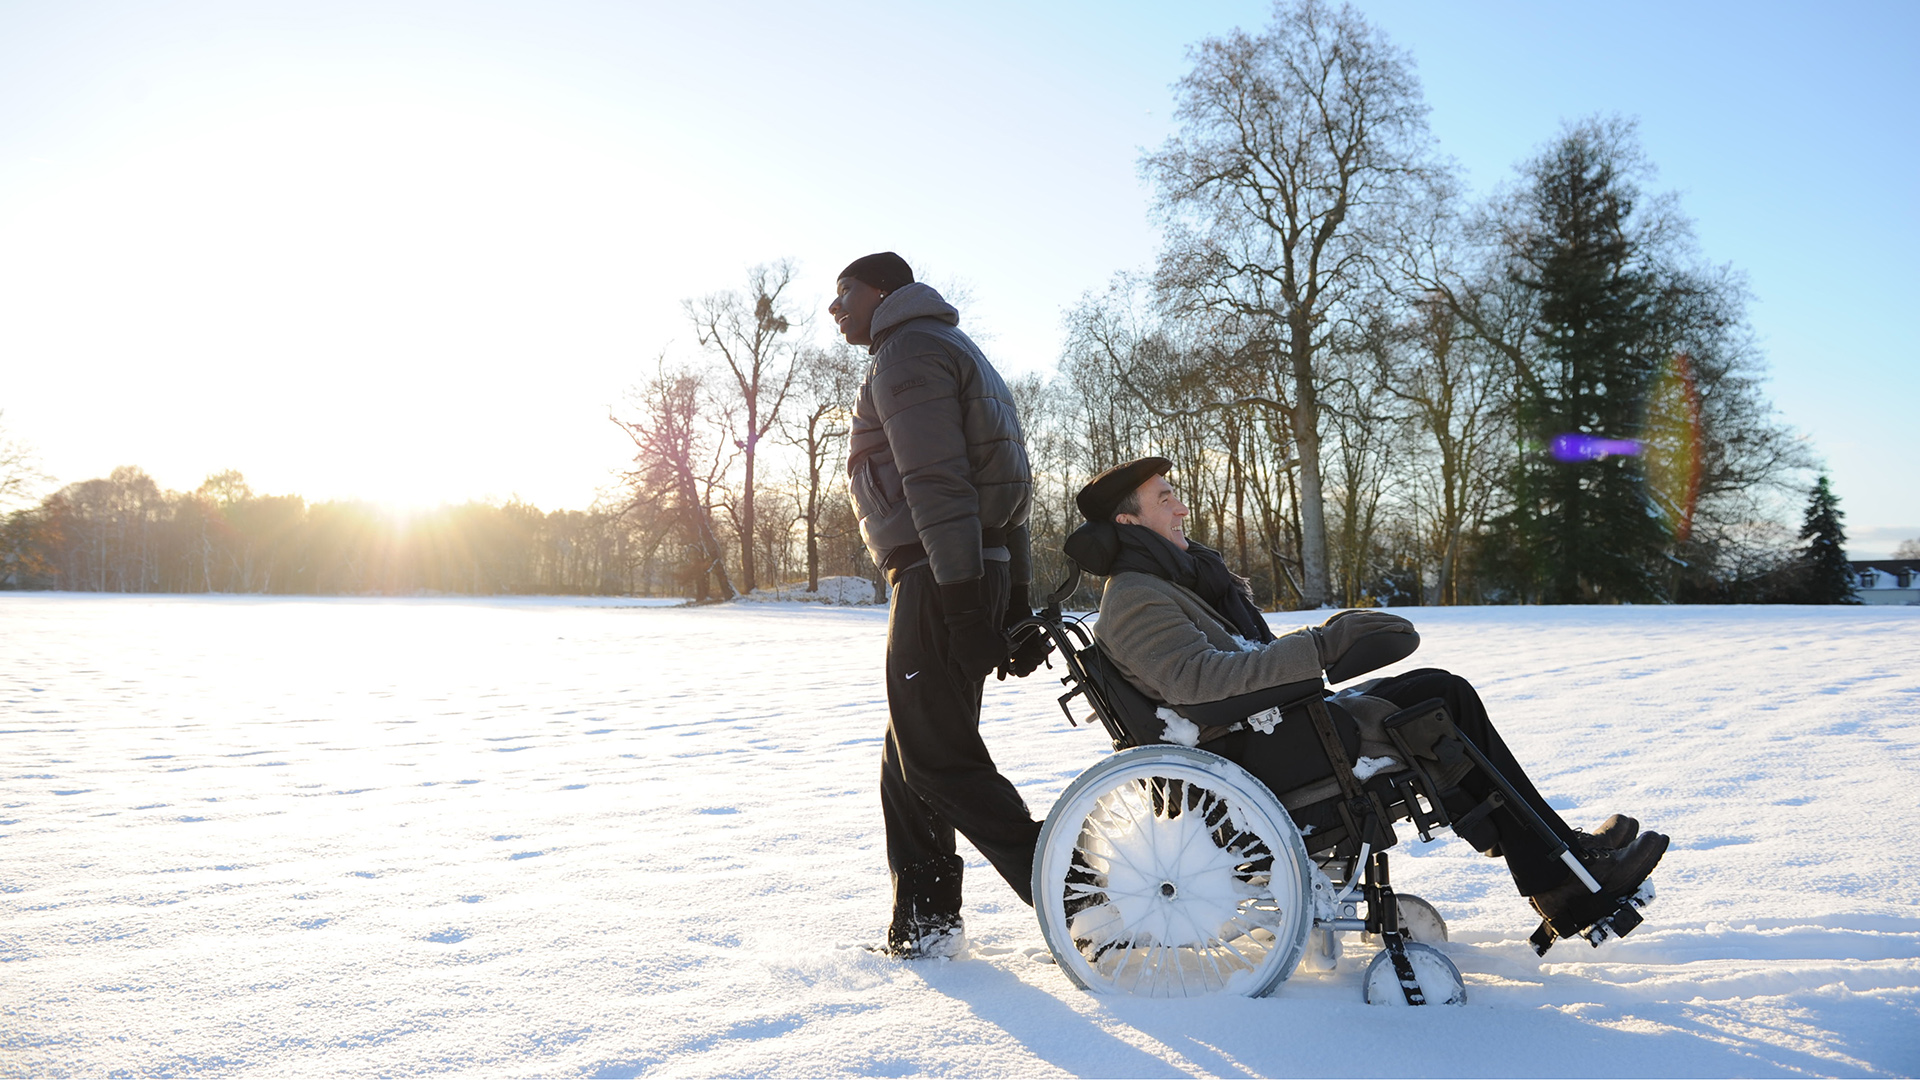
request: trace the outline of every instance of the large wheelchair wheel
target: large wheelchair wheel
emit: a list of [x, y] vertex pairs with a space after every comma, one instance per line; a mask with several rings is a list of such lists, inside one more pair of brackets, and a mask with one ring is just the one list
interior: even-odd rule
[[1128, 749], [1103, 760], [1076, 779], [1056, 803], [1042, 827], [1035, 855], [1033, 893], [1044, 937], [1061, 969], [1083, 989], [1157, 997], [1190, 997], [1226, 993], [1262, 997], [1288, 978], [1299, 964], [1312, 923], [1310, 864], [1297, 828], [1278, 800], [1260, 781], [1224, 757], [1182, 746], [1155, 745]]

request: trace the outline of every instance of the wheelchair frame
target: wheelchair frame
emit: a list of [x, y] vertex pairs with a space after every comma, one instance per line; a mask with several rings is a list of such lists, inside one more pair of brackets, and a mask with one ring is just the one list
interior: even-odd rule
[[[1325, 683], [1318, 679], [1198, 707], [1207, 718], [1239, 721], [1205, 726], [1213, 739], [1265, 719], [1267, 732], [1280, 720], [1306, 716], [1339, 790], [1337, 795], [1297, 809], [1315, 812], [1325, 826], [1309, 828], [1299, 842], [1313, 867], [1313, 914], [1306, 965], [1331, 971], [1340, 956], [1336, 933], [1357, 932], [1378, 938], [1384, 946], [1367, 973], [1367, 1000], [1410, 1004], [1465, 1002], [1464, 982], [1450, 960], [1418, 939], [1445, 938], [1444, 922], [1427, 902], [1392, 888], [1387, 851], [1397, 841], [1392, 824], [1403, 816], [1413, 822], [1422, 842], [1433, 840], [1433, 830], [1447, 826], [1482, 850], [1490, 847], [1488, 813], [1510, 806], [1596, 894], [1601, 888], [1566, 846], [1472, 742], [1460, 734], [1439, 699], [1401, 710], [1387, 721], [1387, 732], [1401, 754], [1397, 769], [1358, 778], [1327, 699]], [[1072, 699], [1083, 697], [1119, 752], [1159, 746], [1167, 757], [1216, 756], [1201, 749], [1175, 755], [1178, 747], [1139, 737], [1140, 726], [1157, 708], [1110, 665], [1080, 621], [1067, 619], [1061, 607], [1082, 580], [1076, 565], [1068, 578], [1046, 598], [1046, 608], [1012, 628], [1016, 639], [1037, 631], [1051, 639], [1067, 671], [1058, 703], [1071, 725], [1079, 726]], [[1465, 813], [1451, 815], [1444, 799], [1464, 776], [1477, 771], [1490, 780], [1494, 790]], [[1239, 770], [1286, 820], [1283, 828], [1300, 834], [1293, 815], [1260, 777], [1227, 758], [1216, 758], [1220, 765]], [[1634, 905], [1623, 903], [1594, 943], [1628, 931], [1640, 921]], [[1073, 980], [1088, 986], [1087, 975], [1060, 954], [1080, 941], [1056, 942], [1050, 930], [1048, 944]], [[1252, 992], [1257, 997], [1291, 976], [1291, 959]], [[1049, 855], [1037, 851], [1034, 890], [1037, 909], [1043, 898], [1042, 868]], [[1555, 939], [1544, 920], [1532, 940], [1542, 955]], [[1135, 780], [1153, 786], [1160, 780]]]

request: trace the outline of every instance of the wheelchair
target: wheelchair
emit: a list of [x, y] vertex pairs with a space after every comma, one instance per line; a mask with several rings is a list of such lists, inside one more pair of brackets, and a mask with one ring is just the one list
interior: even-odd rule
[[[1331, 972], [1342, 961], [1342, 934], [1380, 945], [1362, 978], [1366, 1001], [1386, 1005], [1465, 1004], [1466, 987], [1458, 968], [1434, 945], [1447, 939], [1446, 923], [1430, 903], [1391, 886], [1387, 851], [1396, 843], [1395, 821], [1411, 820], [1423, 842], [1447, 827], [1482, 851], [1494, 846], [1491, 811], [1511, 806], [1595, 894], [1601, 886], [1473, 744], [1460, 734], [1438, 698], [1400, 711], [1385, 722], [1395, 759], [1356, 758], [1359, 729], [1319, 678], [1196, 706], [1159, 706], [1124, 678], [1079, 622], [1060, 610], [1082, 579], [1077, 566], [1038, 614], [1016, 625], [1014, 635], [1047, 634], [1065, 665], [1060, 708], [1076, 726], [1075, 698], [1104, 726], [1116, 752], [1077, 777], [1053, 806], [1040, 831], [1033, 867], [1033, 900], [1046, 944], [1063, 973], [1085, 990], [1153, 997], [1271, 994], [1299, 968]], [[1339, 683], [1400, 660], [1417, 648], [1418, 635], [1399, 633], [1364, 638], [1328, 675]], [[1638, 925], [1647, 888], [1583, 933], [1595, 946]], [[1492, 791], [1464, 811], [1460, 781], [1477, 770]], [[1556, 937], [1544, 921], [1532, 939], [1542, 955]]]

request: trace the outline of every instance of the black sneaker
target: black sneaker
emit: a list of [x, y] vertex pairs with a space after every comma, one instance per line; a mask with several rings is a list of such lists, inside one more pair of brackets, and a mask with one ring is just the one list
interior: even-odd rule
[[1662, 859], [1670, 839], [1659, 833], [1643, 833], [1623, 849], [1616, 850], [1603, 848], [1580, 853], [1582, 862], [1601, 887], [1600, 893], [1591, 893], [1577, 876], [1571, 876], [1562, 884], [1530, 898], [1532, 904], [1558, 937], [1570, 937], [1613, 911], [1621, 900], [1634, 894]]
[[902, 867], [893, 874], [894, 898], [893, 916], [888, 930], [885, 951], [890, 955], [901, 959], [951, 958], [966, 954], [967, 944], [960, 915], [964, 863], [957, 855], [947, 855]]
[[905, 923], [897, 922], [889, 927], [885, 952], [896, 959], [916, 960], [923, 959], [956, 959], [966, 955], [969, 947], [960, 916], [949, 916], [944, 918], [916, 919]]
[[1639, 832], [1639, 822], [1630, 816], [1613, 814], [1592, 833], [1576, 829], [1576, 849], [1582, 854], [1604, 849], [1609, 850], [1618, 850], [1626, 847], [1634, 841]]

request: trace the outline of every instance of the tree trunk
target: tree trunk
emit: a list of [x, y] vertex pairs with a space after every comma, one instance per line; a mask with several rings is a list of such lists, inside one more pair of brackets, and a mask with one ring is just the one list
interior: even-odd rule
[[757, 586], [755, 548], [757, 540], [755, 529], [755, 470], [757, 443], [757, 407], [751, 394], [748, 398], [746, 435], [744, 451], [744, 485], [742, 503], [742, 531], [741, 542], [744, 591], [750, 594]]
[[809, 460], [809, 485], [806, 524], [806, 542], [808, 573], [807, 593], [813, 594], [818, 592], [819, 569], [818, 534], [819, 496], [820, 481], [819, 452], [817, 446], [810, 444], [808, 448]]
[[1242, 572], [1249, 572], [1245, 507], [1246, 479], [1240, 456], [1241, 450], [1241, 432], [1236, 424], [1231, 437], [1229, 462], [1234, 498], [1235, 531], [1238, 565]]
[[1317, 392], [1312, 366], [1312, 329], [1303, 312], [1297, 310], [1289, 328], [1292, 338], [1290, 353], [1296, 403], [1292, 413], [1293, 431], [1300, 468], [1299, 508], [1300, 512], [1303, 606], [1310, 609], [1325, 606], [1331, 593], [1331, 582], [1320, 461]]

